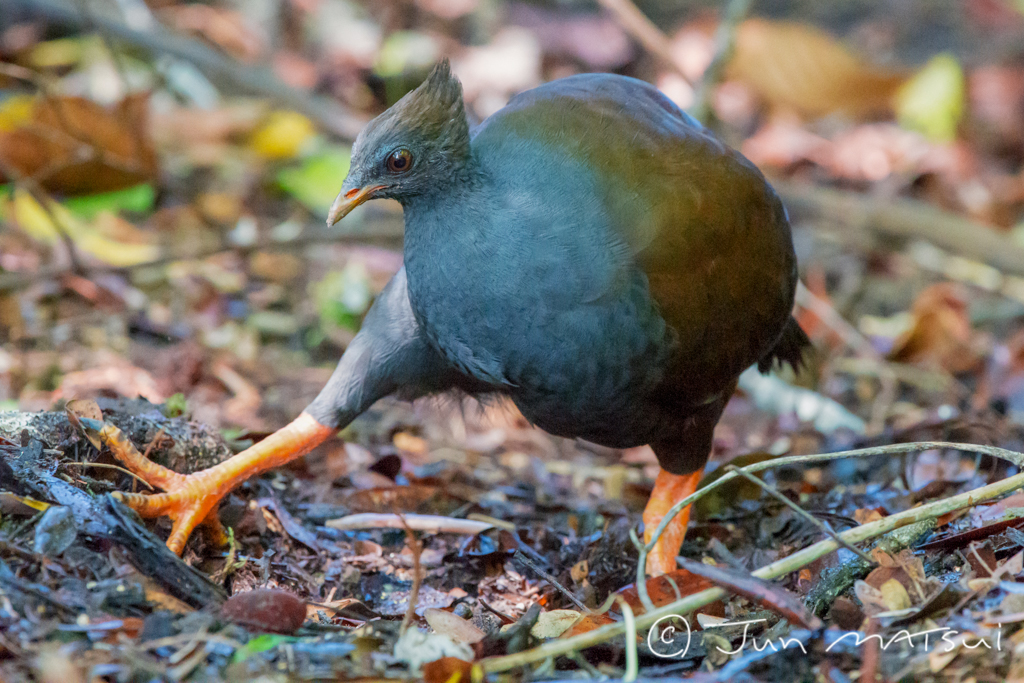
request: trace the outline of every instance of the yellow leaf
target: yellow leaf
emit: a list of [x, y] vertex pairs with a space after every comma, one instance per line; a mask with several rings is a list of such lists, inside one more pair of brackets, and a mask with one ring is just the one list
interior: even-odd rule
[[26, 123], [30, 120], [36, 100], [35, 96], [27, 95], [16, 95], [4, 100], [0, 107], [0, 131], [10, 131], [15, 129]]
[[276, 111], [271, 113], [261, 127], [254, 132], [250, 141], [251, 148], [262, 157], [269, 159], [287, 159], [296, 157], [316, 133], [312, 122], [302, 114], [292, 111]]
[[[9, 210], [19, 228], [38, 241], [52, 245], [60, 239], [60, 230], [64, 231], [80, 250], [109, 265], [117, 267], [125, 267], [153, 261], [159, 257], [159, 248], [156, 244], [126, 242], [110, 238], [101, 232], [102, 228], [111, 229], [119, 226], [123, 233], [126, 222], [106, 212], [101, 212], [91, 224], [79, 219], [65, 207], [49, 199], [45, 209], [31, 194], [20, 188], [16, 188], [11, 202], [12, 206]], [[61, 228], [54, 224], [55, 219]], [[137, 236], [142, 234], [135, 230]]]
[[894, 578], [887, 581], [881, 585], [880, 590], [886, 607], [891, 611], [896, 611], [906, 609], [912, 606], [909, 595], [901, 582]]
[[965, 88], [965, 77], [962, 69], [955, 57], [949, 54], [940, 54], [932, 58], [919, 72], [900, 88], [896, 97], [896, 112], [899, 123], [905, 128], [923, 133], [931, 139], [939, 141], [951, 141], [956, 137], [957, 129], [964, 110]]
[[27, 497], [19, 496], [9, 492], [0, 492], [0, 511], [4, 514], [9, 514], [23, 516], [29, 516], [46, 510], [51, 506], [47, 503], [43, 502]]

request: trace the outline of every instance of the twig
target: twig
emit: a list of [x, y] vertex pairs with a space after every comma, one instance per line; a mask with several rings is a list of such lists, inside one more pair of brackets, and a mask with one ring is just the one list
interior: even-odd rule
[[[300, 112], [314, 120], [325, 130], [346, 139], [354, 139], [365, 124], [365, 120], [352, 114], [335, 101], [325, 98], [311, 96], [284, 83], [268, 69], [244, 66], [197, 41], [164, 31], [137, 31], [119, 22], [96, 16], [94, 20], [95, 27], [111, 36], [149, 52], [172, 55], [193, 63], [210, 78], [229, 84], [242, 91], [271, 98], [282, 105]], [[44, 18], [52, 23], [75, 29], [83, 29], [83, 18], [76, 9], [63, 3], [50, 0], [4, 0], [4, 11], [14, 13], [21, 9], [21, 13]]]
[[423, 542], [416, 537], [411, 526], [406, 521], [406, 517], [400, 513], [395, 514], [402, 521], [408, 544], [412, 553], [413, 565], [413, 582], [409, 594], [409, 603], [400, 628], [400, 634], [404, 634], [414, 619], [418, 596], [423, 579], [421, 563], [421, 555], [423, 548]]
[[585, 612], [589, 612], [588, 608], [553, 576], [531, 560], [522, 550], [517, 550], [512, 559], [517, 560], [525, 565], [558, 590], [575, 605], [581, 610]]
[[883, 201], [869, 195], [774, 179], [773, 185], [790, 211], [816, 214], [823, 219], [821, 224], [854, 232], [873, 232], [896, 238], [925, 240], [943, 249], [967, 258], [979, 260], [1005, 273], [1024, 277], [1024, 249], [990, 227], [941, 209], [920, 200], [902, 199]]
[[636, 681], [639, 673], [638, 662], [636, 621], [632, 610], [628, 603], [621, 596], [617, 596], [617, 601], [623, 616], [623, 622], [625, 629], [626, 669], [622, 678], [623, 683], [632, 683]]
[[435, 533], [450, 533], [474, 535], [493, 528], [489, 523], [434, 515], [412, 514], [402, 515], [382, 513], [360, 513], [326, 521], [325, 526], [336, 529], [345, 530], [384, 528], [404, 529], [408, 527], [414, 530]]
[[[876, 521], [855, 527], [840, 534], [846, 542], [857, 543], [882, 535], [900, 527], [936, 517], [998, 497], [1024, 486], [1024, 472], [1000, 481], [962, 494], [907, 510]], [[549, 642], [528, 651], [483, 660], [481, 664], [484, 671], [490, 673], [504, 671], [592, 646], [620, 636], [627, 631], [622, 622], [603, 626], [595, 630], [565, 639]], [[648, 628], [665, 616], [687, 614], [726, 596], [726, 591], [716, 587], [693, 594], [644, 614], [635, 619], [637, 630]], [[831, 539], [825, 539], [787, 557], [752, 572], [753, 576], [763, 579], [774, 579], [797, 570], [837, 549], [837, 543]], [[1024, 461], [1024, 455], [1007, 451], [1012, 454], [1014, 462]]]
[[715, 585], [728, 588], [730, 592], [746, 598], [772, 610], [790, 622], [811, 630], [816, 630], [823, 627], [821, 620], [807, 609], [799, 597], [779, 586], [751, 576], [748, 572], [721, 566], [716, 566], [684, 558], [679, 558], [683, 569], [710, 581]]
[[880, 360], [881, 356], [868, 339], [842, 316], [831, 304], [814, 293], [798, 280], [795, 300], [797, 305], [813, 313], [820, 321], [841, 338], [844, 344], [859, 356]]
[[[792, 464], [827, 461], [850, 457], [870, 457], [878, 455], [898, 454], [935, 449], [956, 449], [968, 452], [981, 453], [1009, 461], [1024, 469], [1024, 454], [996, 447], [971, 444], [943, 442], [915, 442], [906, 444], [897, 444], [821, 454], [781, 457], [753, 464], [740, 469], [748, 474]], [[647, 556], [676, 515], [684, 509], [723, 484], [739, 476], [740, 468], [735, 468], [708, 485], [698, 490], [675, 504], [664, 517], [647, 544], [641, 544], [634, 531], [630, 530], [631, 539], [638, 550], [637, 589], [640, 600], [648, 612], [652, 611], [653, 605], [646, 591], [645, 570]]]
[[26, 176], [0, 156], [0, 173], [14, 181], [15, 185], [21, 187], [36, 201], [46, 214], [66, 249], [72, 270], [77, 275], [86, 276], [88, 272], [79, 259], [74, 241], [68, 232], [67, 228], [52, 209], [49, 202], [53, 201], [42, 187], [33, 177]]
[[735, 472], [742, 477], [756, 484], [771, 496], [787, 506], [803, 519], [837, 542], [841, 546], [849, 550], [871, 565], [877, 565], [876, 561], [865, 552], [842, 540], [838, 534], [766, 482], [752, 474], [732, 465], [726, 465], [726, 471]]
[[694, 103], [688, 112], [701, 123], [708, 124], [711, 114], [711, 94], [715, 86], [720, 82], [725, 66], [733, 56], [735, 45], [735, 38], [738, 27], [748, 13], [753, 0], [731, 0], [727, 6], [725, 14], [717, 29], [715, 39], [714, 57], [702, 76], [694, 98]]
[[[750, 465], [743, 468], [748, 474], [792, 464], [827, 461], [851, 457], [870, 457], [878, 455], [893, 455], [935, 449], [951, 449], [984, 454], [1009, 461], [1024, 469], [1024, 454], [996, 447], [973, 444], [942, 442], [916, 442], [905, 444], [897, 444], [821, 454], [782, 457]], [[641, 552], [641, 562], [645, 561], [646, 555], [654, 545], [675, 516], [683, 509], [719, 486], [739, 476], [736, 472], [728, 472], [707, 486], [686, 497], [669, 510], [655, 531], [650, 541]]]
[[643, 46], [645, 50], [676, 72], [689, 85], [693, 85], [673, 55], [670, 40], [660, 29], [629, 0], [598, 0], [598, 4], [610, 13], [620, 26]]
[[152, 491], [157, 490], [141, 477], [125, 468], [113, 464], [90, 462], [82, 462], [72, 461], [64, 463], [66, 466], [87, 467], [92, 467], [110, 469], [116, 470], [128, 475], [143, 484]]
[[[393, 249], [401, 249], [403, 230], [401, 221], [373, 221], [373, 230], [357, 231], [341, 231], [322, 229], [318, 226], [304, 229], [301, 235], [293, 239], [285, 241], [261, 239], [250, 245], [241, 246], [222, 243], [193, 254], [171, 253], [152, 261], [120, 268], [96, 267], [89, 270], [93, 274], [116, 272], [128, 272], [142, 268], [156, 268], [180, 261], [197, 261], [231, 251], [243, 254], [269, 249], [280, 251], [298, 250], [311, 245], [327, 243], [334, 244], [345, 243], [376, 244]], [[57, 277], [65, 273], [67, 268], [45, 268], [28, 273], [20, 272], [0, 272], [0, 293], [18, 290], [45, 279]]]
[[872, 404], [871, 417], [865, 429], [866, 433], [877, 434], [882, 432], [890, 408], [895, 398], [898, 384], [895, 373], [871, 344], [857, 329], [843, 318], [829, 302], [819, 297], [806, 287], [802, 282], [798, 282], [796, 297], [797, 305], [813, 313], [823, 323], [840, 337], [844, 344], [858, 355], [877, 362], [877, 376], [880, 386], [878, 394]]

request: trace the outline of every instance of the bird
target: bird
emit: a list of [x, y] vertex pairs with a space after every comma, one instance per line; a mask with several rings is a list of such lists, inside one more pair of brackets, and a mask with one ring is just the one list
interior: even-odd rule
[[[509, 398], [528, 421], [552, 434], [618, 448], [650, 445], [661, 467], [642, 517], [646, 541], [675, 504], [695, 491], [712, 449], [713, 431], [744, 370], [754, 364], [764, 373], [780, 362], [798, 366], [811, 343], [792, 315], [798, 274], [789, 221], [783, 203], [759, 170], [651, 85], [630, 77], [599, 72], [557, 79], [512, 97], [506, 106], [470, 129], [460, 83], [446, 60], [438, 63], [420, 85], [366, 125], [353, 144], [350, 168], [327, 219], [332, 226], [369, 199], [390, 198], [402, 203], [405, 223], [404, 264], [379, 294], [321, 393], [291, 423], [223, 463], [185, 476], [139, 458], [121, 458], [131, 470], [164, 493], [121, 495], [142, 517], [170, 516], [174, 521], [167, 545], [179, 555], [196, 525], [218, 531], [217, 508], [222, 497], [245, 479], [294, 460], [335, 434], [379, 399], [391, 395], [407, 399], [448, 392]], [[689, 520], [688, 507], [671, 520], [647, 556], [646, 573], [657, 576], [674, 570]]]

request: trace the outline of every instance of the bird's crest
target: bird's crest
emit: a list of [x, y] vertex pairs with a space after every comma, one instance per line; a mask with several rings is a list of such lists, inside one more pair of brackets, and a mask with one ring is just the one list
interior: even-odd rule
[[444, 59], [433, 68], [423, 83], [400, 99], [389, 111], [392, 117], [391, 124], [419, 132], [429, 138], [441, 141], [454, 152], [468, 154], [469, 146], [469, 135], [463, 100], [461, 83], [452, 73], [448, 59]]

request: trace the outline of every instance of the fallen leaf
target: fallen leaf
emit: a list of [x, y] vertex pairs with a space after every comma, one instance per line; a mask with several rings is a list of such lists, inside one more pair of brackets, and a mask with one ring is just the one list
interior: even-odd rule
[[[127, 267], [154, 261], [161, 254], [158, 245], [144, 242], [149, 236], [137, 230], [125, 220], [106, 212], [99, 213], [91, 223], [81, 219], [62, 205], [47, 197], [42, 198], [46, 207], [26, 190], [17, 187], [3, 207], [3, 213], [13, 218], [17, 227], [36, 240], [53, 246], [61, 240], [61, 233], [66, 234], [79, 250], [92, 256], [104, 263], [118, 267]], [[133, 241], [118, 241], [111, 233], [129, 237]]]
[[316, 132], [314, 125], [308, 118], [298, 112], [281, 110], [272, 112], [263, 123], [253, 134], [249, 143], [251, 148], [259, 155], [265, 158], [274, 160], [289, 159], [296, 157], [310, 144]]
[[900, 581], [896, 579], [891, 579], [882, 584], [879, 590], [880, 591], [885, 605], [888, 611], [896, 611], [906, 609], [912, 606], [912, 602], [906, 589]]
[[222, 605], [220, 613], [224, 619], [255, 630], [286, 634], [294, 633], [306, 619], [306, 606], [303, 600], [287, 591], [276, 589], [257, 588], [253, 590], [233, 595]]
[[539, 639], [546, 639], [559, 637], [575, 624], [582, 616], [579, 611], [564, 609], [541, 612], [537, 621], [531, 629], [531, 635]]
[[484, 639], [487, 634], [469, 621], [451, 612], [435, 608], [429, 608], [423, 611], [424, 618], [435, 632], [446, 636], [456, 643], [474, 644]]
[[27, 497], [21, 496], [5, 491], [0, 491], [0, 513], [6, 515], [27, 516], [31, 516], [48, 509], [50, 504]]
[[179, 31], [199, 36], [244, 62], [254, 62], [264, 50], [265, 39], [251, 28], [244, 15], [234, 10], [197, 3], [164, 6], [158, 11], [162, 19]]
[[891, 110], [893, 97], [906, 76], [871, 65], [851, 52], [832, 36], [809, 25], [750, 18], [737, 29], [735, 53], [728, 67], [729, 76], [745, 83], [774, 107], [794, 110], [805, 116], [815, 117], [837, 112], [860, 116]]
[[895, 100], [897, 118], [902, 126], [922, 133], [930, 139], [944, 142], [953, 140], [956, 136], [958, 126], [964, 110], [966, 84], [963, 70], [955, 57], [950, 54], [944, 53], [932, 57], [927, 64], [899, 88]]
[[128, 95], [114, 109], [107, 109], [91, 101], [77, 97], [38, 98], [34, 106], [31, 118], [18, 128], [7, 132], [0, 132], [0, 158], [22, 176], [30, 177], [48, 189], [70, 194], [78, 194], [113, 190], [133, 186], [155, 177], [157, 173], [157, 158], [148, 134], [148, 93]]
[[936, 366], [954, 374], [966, 371], [976, 366], [980, 359], [974, 347], [974, 332], [971, 322], [965, 293], [959, 285], [952, 283], [940, 283], [931, 286], [920, 292], [911, 308], [912, 320], [911, 328], [895, 340], [888, 359], [899, 362]]
[[325, 218], [337, 194], [340, 182], [348, 173], [350, 162], [350, 151], [346, 148], [334, 147], [307, 158], [299, 165], [281, 169], [276, 176], [278, 186], [311, 211]]
[[448, 656], [423, 664], [421, 672], [425, 683], [467, 683], [473, 679], [471, 674], [473, 666], [471, 662], [455, 657]]

